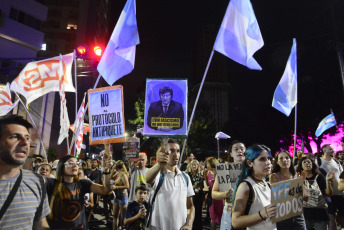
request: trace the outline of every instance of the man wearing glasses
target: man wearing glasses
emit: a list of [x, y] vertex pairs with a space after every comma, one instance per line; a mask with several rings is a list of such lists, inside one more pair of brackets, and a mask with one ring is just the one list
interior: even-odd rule
[[[9, 115], [0, 118], [0, 203], [0, 207], [6, 211], [0, 217], [0, 229], [11, 229], [9, 230], [33, 228], [34, 229], [49, 229], [46, 218], [50, 211], [46, 194], [45, 188], [43, 184], [43, 177], [28, 170], [20, 169], [28, 157], [30, 152], [30, 130], [33, 126], [22, 117], [17, 115]], [[10, 200], [11, 195], [15, 196]]]

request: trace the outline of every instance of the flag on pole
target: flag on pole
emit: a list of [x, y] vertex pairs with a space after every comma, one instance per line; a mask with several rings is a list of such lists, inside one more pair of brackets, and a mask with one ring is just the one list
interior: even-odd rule
[[65, 86], [65, 91], [70, 92], [75, 92], [75, 89], [73, 85], [71, 72], [73, 60], [73, 53], [62, 55], [62, 62], [63, 68], [60, 68], [60, 58], [59, 56], [52, 58], [34, 62], [31, 62], [27, 64], [17, 77], [17, 78], [12, 81], [11, 86], [11, 90], [21, 94], [26, 98], [26, 105], [27, 105], [36, 99], [50, 92], [55, 91], [59, 91], [59, 77], [64, 76]]
[[289, 57], [284, 73], [274, 93], [272, 104], [272, 108], [273, 107], [283, 113], [287, 116], [289, 116], [292, 110], [297, 103], [297, 71], [296, 40], [294, 37], [290, 56]]
[[85, 100], [86, 94], [85, 94], [81, 105], [79, 109], [75, 123], [74, 122], [75, 135], [77, 135], [76, 145], [77, 153], [78, 154], [79, 154], [81, 150], [81, 146], [83, 141], [83, 137], [84, 121], [85, 102]]
[[12, 110], [17, 104], [19, 100], [18, 100], [14, 103], [12, 103], [11, 95], [10, 90], [10, 86], [8, 82], [2, 90], [0, 90], [0, 116], [4, 116]]
[[315, 133], [315, 134], [318, 138], [323, 132], [332, 127], [336, 125], [337, 124], [335, 118], [334, 114], [331, 111], [331, 114], [330, 114], [323, 119], [319, 124], [317, 129]]
[[[60, 105], [60, 127], [61, 125], [58, 141], [59, 146], [66, 137], [68, 141], [70, 121], [69, 120], [68, 113], [66, 105], [65, 90], [65, 75], [63, 74], [59, 74], [59, 85]], [[63, 67], [62, 55], [60, 55], [60, 73], [63, 73], [62, 69]]]
[[136, 15], [136, 11], [135, 0], [127, 0], [126, 4], [115, 27], [113, 32], [102, 57], [98, 65], [97, 70], [103, 77], [110, 86], [119, 79], [125, 75], [129, 74], [134, 68], [136, 47], [139, 43], [139, 36], [137, 26]]
[[261, 66], [256, 61], [253, 57], [253, 54], [262, 47], [264, 43], [257, 20], [254, 13], [253, 8], [249, 0], [230, 0], [230, 1], [225, 14], [214, 45], [214, 49], [233, 60], [251, 69], [258, 70], [262, 70]]

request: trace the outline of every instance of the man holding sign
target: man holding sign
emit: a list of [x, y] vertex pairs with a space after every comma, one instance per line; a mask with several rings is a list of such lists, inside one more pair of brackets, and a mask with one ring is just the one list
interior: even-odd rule
[[[177, 166], [180, 155], [180, 148], [178, 143], [175, 140], [171, 139], [157, 151], [157, 162], [146, 174], [146, 183], [152, 188], [153, 192], [151, 196], [152, 210], [151, 217], [149, 222], [151, 230], [158, 230], [162, 229], [175, 230], [191, 230], [193, 224], [195, 212], [192, 197], [195, 194], [189, 176], [179, 170]], [[191, 209], [188, 215], [187, 213], [187, 209]], [[155, 196], [155, 203], [152, 202]]]
[[[225, 230], [231, 228], [231, 222], [232, 200], [232, 195], [235, 185], [237, 178], [242, 168], [242, 163], [245, 159], [245, 154], [246, 148], [243, 142], [235, 140], [231, 144], [229, 150], [229, 157], [228, 161], [234, 161], [234, 163], [228, 164], [226, 163], [217, 165], [217, 174], [218, 175], [215, 179], [214, 185], [212, 191], [212, 198], [216, 200], [221, 200], [225, 199], [225, 204], [223, 210], [221, 221], [220, 230]], [[224, 165], [224, 167], [218, 167], [219, 165]], [[229, 181], [226, 179], [229, 178]]]

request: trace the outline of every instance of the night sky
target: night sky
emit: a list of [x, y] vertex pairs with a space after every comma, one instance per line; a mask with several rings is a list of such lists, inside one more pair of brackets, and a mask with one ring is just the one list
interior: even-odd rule
[[[263, 143], [275, 149], [279, 148], [279, 140], [292, 132], [294, 123], [294, 109], [289, 118], [271, 106], [273, 93], [284, 71], [291, 48], [293, 38], [297, 38], [298, 98], [298, 129], [308, 126], [313, 127], [315, 131], [321, 119], [330, 113], [332, 107], [338, 123], [344, 120], [343, 93], [343, 83], [341, 79], [339, 64], [335, 47], [336, 41], [343, 42], [344, 38], [344, 1], [338, 0], [310, 0], [298, 1], [272, 0], [256, 1], [251, 1], [265, 44], [254, 56], [264, 70], [260, 71], [250, 70], [217, 52], [213, 55], [218, 60], [226, 60], [227, 73], [226, 80], [230, 85], [228, 89], [229, 95], [229, 123], [221, 130], [230, 135], [234, 139], [241, 139], [248, 145], [255, 143]], [[189, 78], [189, 89], [201, 81], [206, 65], [199, 67], [196, 56], [200, 51], [206, 58], [210, 56], [211, 48], [199, 51], [199, 38], [201, 29], [208, 25], [217, 28], [214, 32], [212, 46], [226, 10], [229, 0], [176, 0], [172, 1], [162, 0], [136, 0], [137, 18], [140, 40], [136, 50], [136, 60], [133, 72], [114, 83], [124, 85], [125, 116], [126, 120], [135, 118], [134, 103], [141, 92], [145, 90], [145, 78]], [[108, 30], [112, 31], [125, 4], [125, 0], [111, 1], [111, 19], [113, 23]], [[209, 149], [216, 149], [215, 137], [210, 143]], [[99, 87], [108, 85], [103, 81]], [[127, 128], [132, 129], [126, 121]], [[215, 64], [214, 59], [210, 68]]]

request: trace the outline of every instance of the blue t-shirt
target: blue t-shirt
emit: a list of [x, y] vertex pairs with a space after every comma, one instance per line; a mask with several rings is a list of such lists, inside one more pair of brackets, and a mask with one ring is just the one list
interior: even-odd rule
[[[141, 205], [135, 201], [129, 203], [126, 214], [126, 219], [136, 216], [139, 212], [141, 208]], [[145, 228], [145, 219], [143, 218], [139, 218], [138, 220], [132, 223], [127, 225], [126, 228], [128, 230], [144, 230]], [[145, 200], [143, 204], [147, 210], [148, 207], [148, 204]]]

